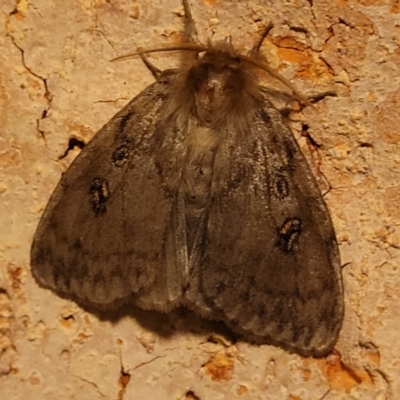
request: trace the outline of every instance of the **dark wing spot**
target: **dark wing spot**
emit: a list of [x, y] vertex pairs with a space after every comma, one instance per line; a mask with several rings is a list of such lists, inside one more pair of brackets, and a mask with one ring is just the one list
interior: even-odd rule
[[133, 112], [131, 111], [129, 112], [128, 112], [124, 115], [120, 117], [119, 122], [117, 129], [118, 134], [119, 133], [123, 133], [125, 130], [126, 125], [130, 122], [129, 121], [133, 115]]
[[89, 191], [90, 201], [94, 212], [96, 217], [101, 214], [106, 213], [106, 203], [108, 199], [109, 195], [109, 189], [107, 181], [99, 178], [93, 178]]
[[129, 148], [127, 144], [124, 144], [115, 149], [115, 150], [112, 155], [112, 161], [115, 166], [120, 168], [121, 167], [126, 163], [129, 156]]
[[271, 179], [270, 186], [271, 190], [275, 197], [281, 200], [285, 199], [289, 194], [289, 185], [288, 181], [283, 173], [279, 171], [274, 171], [271, 175]]
[[297, 218], [287, 218], [278, 231], [279, 238], [278, 243], [279, 247], [286, 253], [293, 251], [294, 243], [296, 239], [297, 239], [301, 232], [301, 220]]
[[291, 161], [298, 152], [299, 150], [297, 146], [291, 141], [287, 139], [285, 139], [284, 142], [284, 146], [286, 150], [286, 153], [289, 159], [289, 166], [292, 166]]

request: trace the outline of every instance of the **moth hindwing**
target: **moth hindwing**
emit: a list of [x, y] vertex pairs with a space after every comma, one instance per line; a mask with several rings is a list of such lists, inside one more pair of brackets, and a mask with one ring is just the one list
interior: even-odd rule
[[[220, 320], [244, 338], [279, 346], [303, 355], [321, 356], [327, 354], [335, 344], [343, 317], [342, 284], [338, 249], [329, 213], [310, 169], [282, 115], [269, 100], [268, 90], [259, 84], [253, 71], [254, 65], [270, 71], [259, 59], [240, 55], [228, 40], [205, 46], [194, 41], [195, 30], [187, 2], [183, 1], [187, 42], [180, 47], [193, 59], [179, 68], [162, 72], [152, 68], [157, 80], [131, 101], [99, 131], [66, 171], [51, 197], [35, 234], [31, 252], [32, 273], [40, 285], [72, 298], [81, 304], [103, 309], [131, 302], [145, 309], [164, 311], [183, 305], [208, 318]], [[151, 65], [142, 50], [141, 55], [147, 64]]]

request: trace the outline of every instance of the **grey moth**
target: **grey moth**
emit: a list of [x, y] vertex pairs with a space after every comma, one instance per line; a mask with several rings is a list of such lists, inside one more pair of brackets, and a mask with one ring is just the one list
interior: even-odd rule
[[[36, 231], [31, 252], [32, 273], [41, 286], [70, 297], [81, 304], [103, 309], [114, 309], [124, 304], [134, 304], [144, 309], [166, 312], [182, 305], [207, 318], [221, 321], [241, 337], [263, 343], [276, 345], [305, 356], [322, 356], [331, 351], [337, 339], [343, 316], [343, 297], [339, 252], [330, 216], [315, 179], [281, 112], [271, 103], [271, 92], [260, 84], [253, 70], [257, 67], [270, 71], [257, 55], [261, 40], [248, 57], [238, 53], [229, 40], [202, 45], [195, 40], [195, 29], [188, 3], [184, 0], [186, 41], [178, 48], [188, 58], [181, 67], [161, 72], [151, 66], [157, 80], [134, 98], [103, 127], [83, 149], [62, 177], [50, 199]], [[138, 52], [150, 66], [146, 56], [149, 51]]]

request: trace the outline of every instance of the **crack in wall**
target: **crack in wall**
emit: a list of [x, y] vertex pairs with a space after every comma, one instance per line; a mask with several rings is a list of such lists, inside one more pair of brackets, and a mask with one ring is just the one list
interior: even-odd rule
[[[5, 36], [10, 38], [12, 43], [19, 52], [20, 52], [22, 65], [27, 72], [36, 79], [42, 83], [44, 92], [43, 96], [46, 100], [47, 105], [42, 111], [40, 117], [36, 119], [36, 128], [42, 138], [45, 138], [45, 134], [43, 130], [40, 129], [40, 122], [47, 117], [48, 111], [50, 110], [53, 97], [50, 92], [47, 83], [47, 79], [36, 72], [31, 68], [28, 65], [25, 58], [25, 50], [18, 44], [16, 38], [11, 34], [11, 30], [9, 26], [9, 20], [8, 18], [5, 28], [6, 32]], [[19, 10], [16, 8], [9, 14], [10, 19], [18, 14], [19, 14]]]

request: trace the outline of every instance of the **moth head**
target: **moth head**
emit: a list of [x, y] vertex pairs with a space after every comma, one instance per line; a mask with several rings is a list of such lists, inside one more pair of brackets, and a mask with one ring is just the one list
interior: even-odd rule
[[210, 64], [217, 71], [221, 71], [225, 68], [236, 69], [243, 67], [243, 69], [251, 65], [264, 71], [272, 77], [282, 83], [292, 91], [292, 96], [298, 100], [303, 104], [308, 106], [312, 105], [309, 100], [295, 89], [289, 81], [273, 69], [265, 62], [261, 61], [257, 58], [241, 54], [236, 51], [232, 44], [231, 36], [222, 41], [213, 42], [209, 41], [207, 46], [197, 43], [184, 43], [177, 45], [156, 47], [148, 49], [138, 49], [136, 52], [117, 57], [111, 60], [112, 62], [126, 60], [139, 56], [146, 55], [157, 52], [168, 52], [173, 51], [190, 52], [197, 55], [201, 63], [205, 65]]
[[235, 49], [232, 44], [231, 37], [229, 37], [224, 40], [213, 42], [209, 41], [207, 50], [202, 54], [200, 56], [200, 61], [204, 64], [212, 65], [215, 71], [221, 72], [223, 70], [227, 68], [236, 69], [240, 68], [241, 61], [236, 50]]

